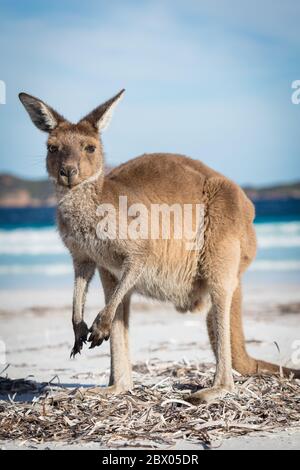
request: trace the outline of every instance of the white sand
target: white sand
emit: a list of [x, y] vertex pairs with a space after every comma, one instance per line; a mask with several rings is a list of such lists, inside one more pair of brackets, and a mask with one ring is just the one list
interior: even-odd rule
[[[100, 348], [91, 351], [87, 349], [75, 360], [70, 360], [69, 356], [73, 342], [73, 335], [71, 323], [71, 304], [72, 292], [59, 290], [46, 292], [33, 292], [0, 291], [0, 340], [4, 342], [6, 347], [6, 360], [10, 365], [8, 371], [10, 378], [24, 378], [31, 376], [38, 381], [48, 381], [54, 377], [64, 384], [91, 385], [107, 383], [109, 370], [109, 348], [107, 343]], [[149, 302], [135, 297], [131, 323], [132, 362], [143, 361], [158, 358], [164, 361], [185, 359], [196, 360], [201, 363], [214, 361], [209, 345], [204, 318], [193, 314], [182, 315], [175, 312], [172, 307]], [[245, 296], [245, 328], [248, 341], [248, 349], [255, 356], [292, 366], [291, 359], [295, 342], [300, 340], [300, 311], [290, 314], [280, 314], [278, 304], [300, 304], [300, 292], [297, 286], [290, 286], [283, 289], [251, 286], [247, 288]], [[228, 440], [220, 446], [224, 449], [247, 448], [279, 448], [300, 449], [300, 433], [289, 435], [288, 431], [277, 435], [250, 436]], [[94, 289], [90, 293], [86, 318], [90, 324], [103, 305], [103, 294]], [[33, 446], [40, 448], [69, 448], [69, 445], [49, 444], [42, 446]], [[0, 444], [1, 448], [17, 448], [21, 443], [5, 442]], [[183, 442], [178, 444], [177, 448], [187, 449], [192, 447]], [[99, 448], [96, 443], [83, 446], [89, 448]], [[279, 354], [275, 341], [281, 349]], [[24, 448], [31, 448], [28, 443]], [[82, 447], [77, 444], [74, 448]]]

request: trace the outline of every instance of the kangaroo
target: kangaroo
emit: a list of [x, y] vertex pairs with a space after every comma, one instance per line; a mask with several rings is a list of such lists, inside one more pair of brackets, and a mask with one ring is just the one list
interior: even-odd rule
[[[111, 360], [111, 372], [109, 386], [98, 393], [121, 393], [133, 387], [128, 335], [131, 295], [135, 293], [171, 303], [181, 312], [202, 311], [207, 314], [207, 323], [210, 342], [216, 358], [215, 378], [211, 388], [195, 392], [190, 399], [203, 403], [215, 401], [234, 391], [232, 368], [244, 375], [261, 374], [277, 374], [282, 370], [279, 366], [251, 358], [246, 351], [242, 320], [242, 302], [241, 277], [256, 256], [256, 237], [253, 223], [255, 215], [254, 206], [239, 186], [199, 161], [181, 155], [160, 153], [142, 155], [105, 174], [101, 133], [109, 123], [113, 110], [124, 94], [124, 90], [95, 109], [76, 124], [71, 123], [40, 99], [21, 92], [19, 97], [36, 127], [49, 134], [47, 145], [47, 172], [55, 184], [58, 200], [57, 217], [60, 234], [73, 259], [75, 277], [72, 320], [75, 337], [75, 342], [71, 355], [75, 357], [88, 340], [92, 349], [110, 338]], [[149, 209], [152, 204], [174, 205], [199, 204], [204, 208], [202, 242], [196, 250], [187, 249], [184, 237], [177, 239], [174, 235], [175, 223], [172, 219], [172, 236], [168, 238], [124, 237], [120, 209], [120, 198], [126, 196], [130, 205], [140, 204]], [[97, 316], [90, 329], [84, 321], [84, 308], [89, 284], [98, 269], [105, 294], [105, 307]], [[99, 230], [99, 205], [115, 207], [120, 229], [115, 237], [105, 237], [105, 228]], [[283, 368], [284, 375], [300, 377], [300, 371]]]

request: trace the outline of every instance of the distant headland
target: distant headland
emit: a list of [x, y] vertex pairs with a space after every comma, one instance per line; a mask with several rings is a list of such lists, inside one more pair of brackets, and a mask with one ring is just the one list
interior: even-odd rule
[[[16, 208], [20, 207], [54, 207], [56, 203], [52, 182], [46, 180], [31, 180], [25, 179], [8, 174], [0, 174], [0, 207], [12, 207]], [[290, 184], [286, 184], [263, 187], [258, 188], [249, 186], [244, 188], [249, 197], [255, 202], [260, 201], [275, 200], [300, 199], [300, 182]]]

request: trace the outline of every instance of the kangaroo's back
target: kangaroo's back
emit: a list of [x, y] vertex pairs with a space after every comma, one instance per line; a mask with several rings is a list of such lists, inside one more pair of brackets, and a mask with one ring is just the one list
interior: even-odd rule
[[112, 193], [115, 193], [115, 201], [119, 195], [127, 195], [130, 203], [141, 202], [147, 205], [156, 203], [179, 204], [204, 204], [207, 215], [211, 222], [210, 226], [216, 234], [221, 237], [227, 232], [231, 233], [235, 231], [241, 245], [241, 272], [245, 270], [254, 258], [256, 253], [256, 238], [253, 223], [255, 216], [255, 210], [254, 206], [240, 186], [206, 165], [202, 162], [179, 154], [156, 153], [142, 155], [110, 171], [106, 178], [103, 190], [102, 197], [109, 199]]
[[[214, 177], [220, 177], [225, 178], [219, 173], [215, 171], [200, 161], [179, 154], [163, 153], [156, 153], [152, 154], [145, 154], [135, 158], [111, 170], [107, 175], [107, 179], [115, 181], [130, 187], [134, 190], [142, 186], [145, 191], [155, 193], [157, 189], [162, 196], [165, 193], [172, 194], [176, 188], [174, 188], [174, 184], [180, 185], [180, 190], [183, 190], [186, 184], [186, 192], [189, 192], [194, 184], [198, 185], [201, 180]], [[164, 186], [160, 186], [163, 181]]]

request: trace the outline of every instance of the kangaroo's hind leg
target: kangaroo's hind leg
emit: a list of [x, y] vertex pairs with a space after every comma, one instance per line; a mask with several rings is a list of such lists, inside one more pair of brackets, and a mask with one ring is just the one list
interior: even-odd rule
[[220, 251], [219, 256], [222, 252], [221, 259], [216, 252], [215, 263], [211, 262], [211, 271], [207, 282], [212, 304], [211, 310], [209, 316], [212, 326], [211, 335], [213, 334], [213, 340], [217, 363], [213, 387], [192, 394], [191, 401], [196, 402], [209, 403], [223, 397], [229, 392], [234, 392], [234, 385], [232, 371], [231, 339], [230, 336], [230, 314], [233, 295], [237, 284], [240, 253], [239, 242], [231, 240], [222, 247], [219, 247]]
[[125, 391], [129, 390], [133, 387], [132, 374], [132, 368], [130, 356], [129, 341], [129, 328], [130, 306], [130, 293], [124, 299], [121, 306], [118, 310], [112, 326], [112, 331], [110, 340], [111, 358], [111, 372], [109, 385], [116, 388], [119, 391]]

